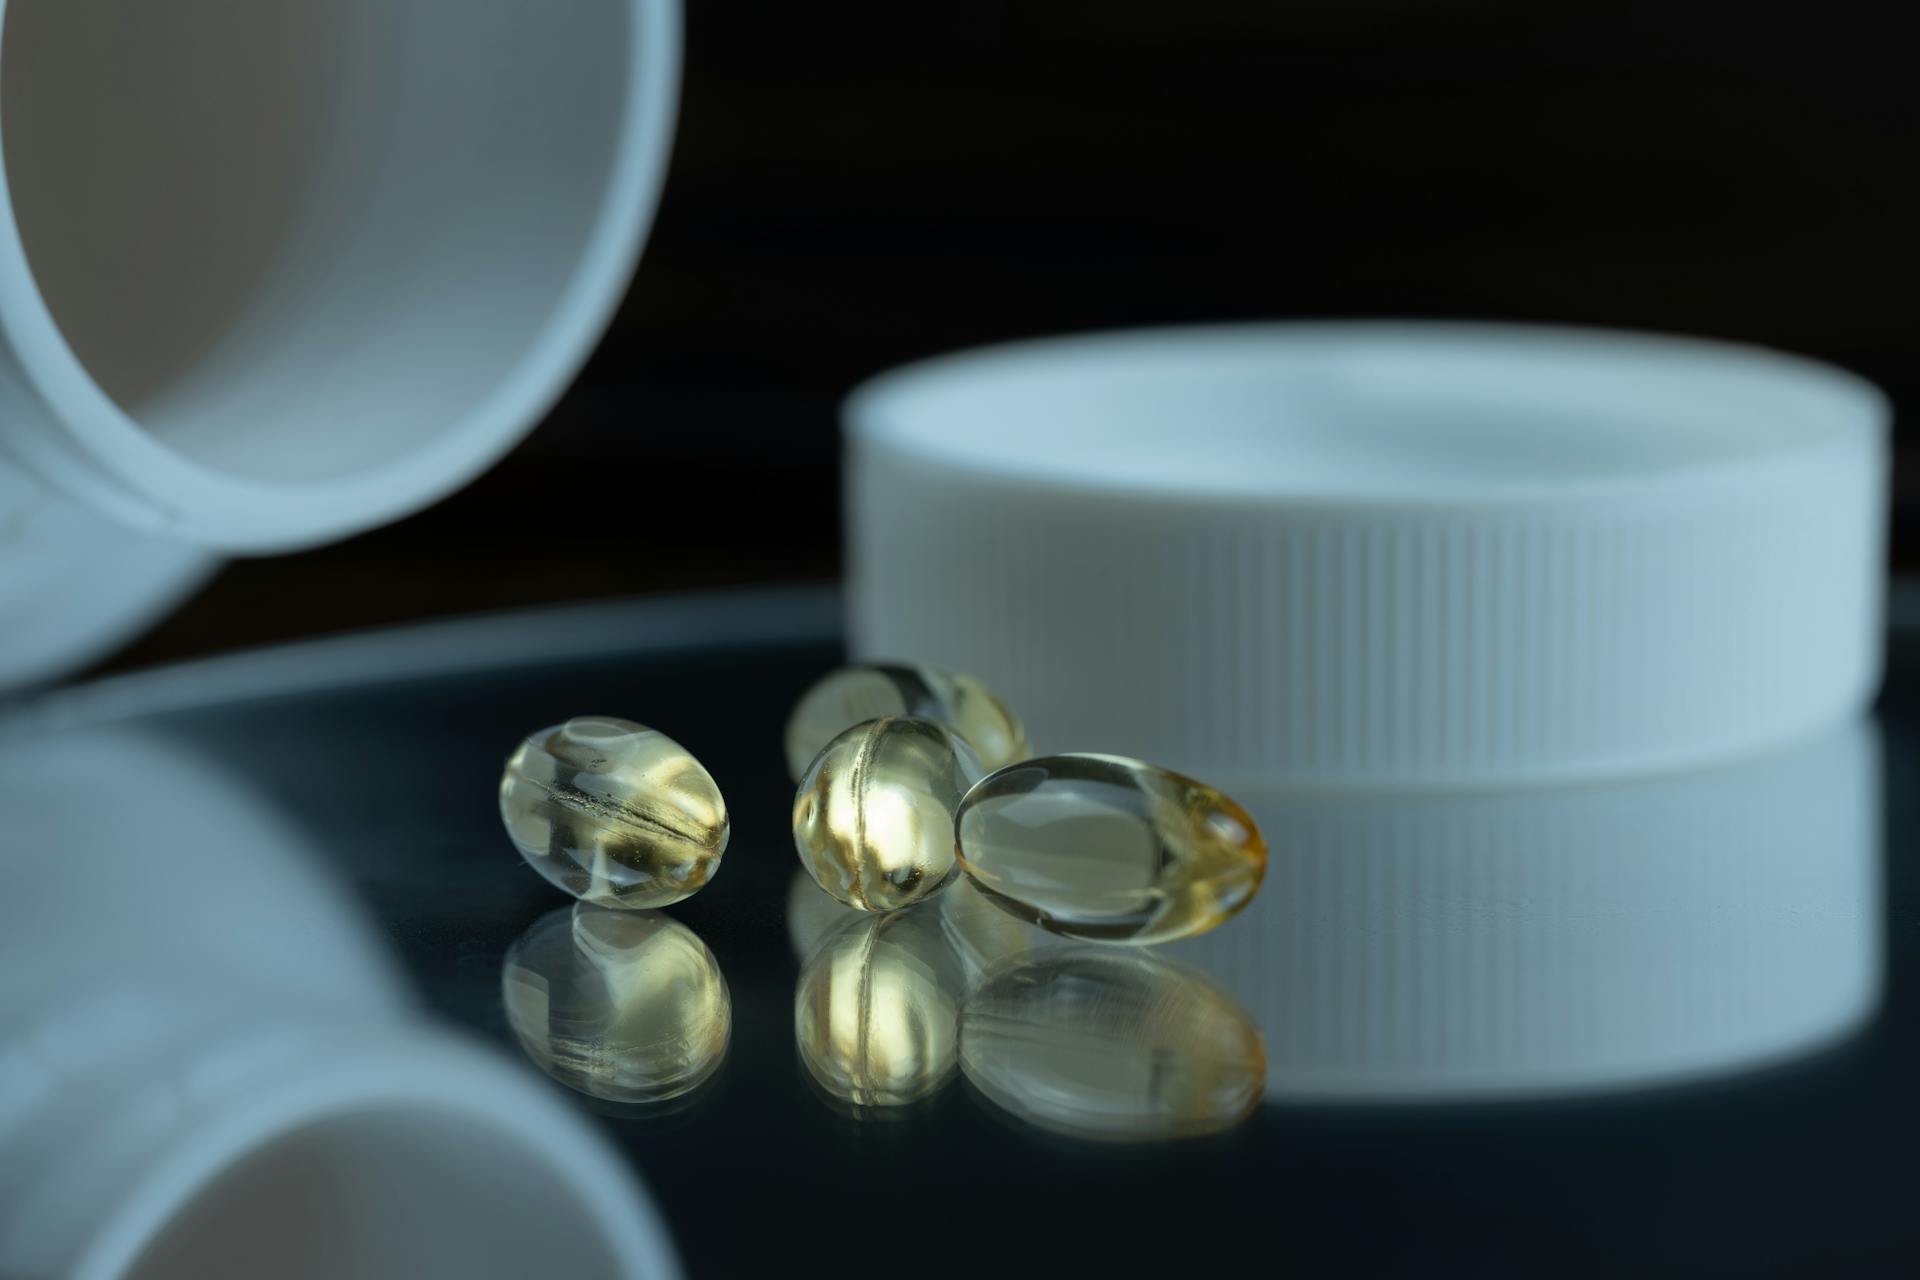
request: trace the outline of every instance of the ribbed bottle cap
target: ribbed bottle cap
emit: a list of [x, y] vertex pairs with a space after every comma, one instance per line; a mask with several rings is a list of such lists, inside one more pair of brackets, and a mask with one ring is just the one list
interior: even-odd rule
[[1595, 776], [1686, 766], [1791, 740], [1861, 707], [1879, 682], [1889, 408], [1877, 389], [1850, 374], [1797, 357], [1712, 341], [1593, 331], [1457, 324], [1252, 324], [1030, 342], [931, 361], [876, 378], [847, 403], [850, 623], [855, 653], [942, 662], [983, 677], [1023, 715], [1039, 749], [1128, 752], [1215, 780], [1328, 785], [1475, 784]]

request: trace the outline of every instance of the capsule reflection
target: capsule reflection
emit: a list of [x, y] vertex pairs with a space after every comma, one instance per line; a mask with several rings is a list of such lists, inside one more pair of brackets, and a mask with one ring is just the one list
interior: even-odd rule
[[795, 996], [795, 1033], [800, 1057], [810, 1075], [831, 1099], [851, 1107], [856, 1118], [872, 1118], [875, 1109], [897, 1108], [928, 1098], [948, 1082], [956, 1069], [960, 980], [957, 960], [940, 931], [938, 913], [926, 909], [854, 917], [827, 937], [802, 969]]
[[525, 1053], [546, 1073], [575, 1091], [617, 1103], [656, 1104], [685, 1095], [710, 1078], [723, 1060], [731, 1034], [731, 1000], [715, 957], [693, 931], [662, 913], [600, 909], [584, 903], [552, 912], [538, 920], [509, 951], [501, 984], [508, 1020]]
[[1263, 1094], [1267, 1063], [1259, 1032], [1235, 1002], [1196, 971], [1146, 954], [1086, 948], [1039, 954], [989, 977], [969, 998], [961, 1021], [960, 1060], [965, 1077], [985, 1098], [1028, 1124], [1072, 1137], [1111, 1142], [1153, 1142], [1204, 1136], [1228, 1130], [1256, 1109]]

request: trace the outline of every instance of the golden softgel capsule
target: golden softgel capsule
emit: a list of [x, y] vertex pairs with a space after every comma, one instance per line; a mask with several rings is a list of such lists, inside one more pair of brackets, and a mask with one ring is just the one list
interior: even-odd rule
[[913, 718], [889, 717], [854, 726], [833, 739], [815, 758], [797, 787], [791, 828], [801, 863], [823, 890], [843, 904], [880, 913], [906, 907], [944, 886], [955, 873], [954, 808], [984, 772], [971, 746], [938, 723]]
[[500, 783], [500, 808], [507, 830], [526, 861], [546, 879], [585, 902], [620, 908], [655, 908], [679, 901], [702, 889], [716, 871], [728, 841], [730, 817], [714, 779], [685, 748], [658, 731], [621, 719], [588, 715], [530, 735], [508, 761]]
[[971, 790], [955, 814], [961, 865], [971, 880], [999, 906], [1054, 933], [1079, 939], [1150, 944], [1202, 933], [1222, 923], [1253, 900], [1266, 868], [1266, 844], [1246, 811], [1212, 786], [1124, 756], [1073, 754], [1038, 758], [997, 771]]
[[986, 686], [971, 676], [926, 664], [875, 664], [847, 666], [832, 672], [811, 686], [797, 702], [786, 727], [785, 748], [791, 777], [798, 780], [827, 743], [851, 725], [890, 716], [907, 716], [939, 722], [967, 741], [987, 771], [1027, 758], [1030, 750], [1025, 731], [1013, 713]]

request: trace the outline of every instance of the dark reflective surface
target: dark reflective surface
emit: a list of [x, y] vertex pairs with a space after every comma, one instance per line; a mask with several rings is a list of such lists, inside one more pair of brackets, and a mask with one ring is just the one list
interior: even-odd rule
[[[258, 816], [342, 882], [396, 951], [420, 1001], [518, 1055], [524, 1040], [569, 1084], [646, 1176], [692, 1275], [742, 1274], [768, 1268], [963, 1274], [1252, 1268], [1387, 1273], [1684, 1270], [1692, 1274], [1889, 1266], [1920, 1260], [1920, 1223], [1910, 1211], [1920, 1045], [1907, 1006], [1917, 929], [1905, 779], [1920, 775], [1920, 642], [1899, 635], [1880, 729], [1851, 725], [1772, 756], [1679, 779], [1526, 793], [1319, 799], [1235, 792], [1266, 828], [1272, 860], [1261, 898], [1218, 932], [1152, 952], [1093, 948], [1038, 934], [968, 893], [950, 893], [899, 918], [852, 917], [796, 876], [781, 728], [794, 695], [841, 656], [830, 632], [800, 634], [789, 602], [699, 625], [632, 610], [633, 655], [574, 659], [566, 626], [500, 664], [380, 682], [377, 652], [327, 690], [152, 712], [102, 732], [139, 745], [101, 760], [192, 761], [199, 801], [158, 806], [141, 826], [152, 861], [205, 883], [245, 883]], [[630, 716], [671, 731], [719, 781], [733, 815], [733, 841], [713, 885], [659, 917], [695, 934], [723, 975], [732, 1018], [723, 1049], [655, 1034], [701, 1012], [697, 976], [620, 1007], [603, 980], [661, 937], [572, 931], [567, 901], [524, 866], [500, 828], [493, 787], [503, 758], [529, 729], [583, 712]], [[664, 1075], [616, 1062], [604, 1088], [553, 1034], [558, 1006], [502, 999], [587, 977], [588, 1032], [666, 1052]], [[264, 893], [227, 899], [270, 947], [283, 903]], [[238, 795], [248, 822], [204, 812]], [[672, 1105], [609, 1105], [639, 1088]], [[15, 967], [0, 985], [60, 981]], [[80, 731], [43, 729], [52, 751]], [[219, 669], [195, 677], [217, 698]]]

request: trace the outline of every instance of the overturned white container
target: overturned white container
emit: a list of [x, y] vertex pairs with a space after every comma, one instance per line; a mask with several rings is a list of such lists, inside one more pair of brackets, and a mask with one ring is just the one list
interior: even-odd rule
[[1687, 766], [1782, 744], [1839, 720], [1869, 701], [1880, 679], [1889, 409], [1877, 389], [1850, 374], [1798, 357], [1710, 341], [1595, 331], [1459, 324], [1331, 323], [1222, 326], [1038, 341], [942, 358], [884, 375], [857, 391], [847, 405], [850, 637], [856, 654], [936, 661], [981, 675], [1022, 713], [1039, 749], [1131, 753], [1224, 783], [1346, 786], [1490, 784], [1614, 775]]
[[135, 631], [203, 575], [216, 553], [280, 551], [345, 536], [415, 511], [464, 484], [518, 441], [566, 386], [618, 303], [651, 218], [667, 156], [677, 92], [680, 17], [674, 0], [589, 0], [551, 5], [439, 0], [307, 0], [269, 5], [175, 6], [0, 0], [0, 687], [70, 668]]

